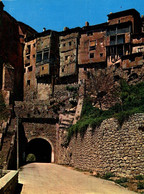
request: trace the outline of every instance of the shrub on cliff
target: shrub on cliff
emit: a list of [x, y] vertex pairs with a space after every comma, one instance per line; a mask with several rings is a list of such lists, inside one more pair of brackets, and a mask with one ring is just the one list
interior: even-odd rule
[[121, 80], [120, 82], [120, 86], [118, 89], [120, 102], [116, 104], [107, 110], [102, 110], [92, 106], [92, 102], [90, 98], [89, 97], [85, 98], [81, 116], [81, 119], [74, 125], [69, 128], [68, 135], [68, 142], [70, 141], [71, 137], [79, 132], [83, 135], [85, 132], [88, 126], [92, 127], [94, 129], [101, 124], [102, 121], [106, 119], [114, 117], [118, 119], [120, 125], [122, 125], [124, 121], [128, 119], [132, 114], [137, 113], [143, 113], [144, 111], [144, 82], [139, 83], [136, 85], [128, 85], [128, 84], [125, 80]]

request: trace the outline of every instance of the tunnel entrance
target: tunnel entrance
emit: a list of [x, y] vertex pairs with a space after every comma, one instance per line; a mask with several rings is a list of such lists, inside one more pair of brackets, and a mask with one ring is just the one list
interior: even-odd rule
[[34, 162], [38, 162], [49, 163], [51, 162], [51, 156], [52, 150], [51, 146], [49, 142], [41, 138], [38, 138], [34, 139], [27, 143], [27, 145], [25, 155], [26, 159], [26, 163]]

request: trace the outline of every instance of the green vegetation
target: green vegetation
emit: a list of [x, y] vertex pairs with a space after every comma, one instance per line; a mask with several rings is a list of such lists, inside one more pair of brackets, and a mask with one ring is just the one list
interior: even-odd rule
[[78, 88], [79, 87], [74, 86], [76, 87], [72, 86], [66, 86], [66, 90], [70, 91], [71, 92], [77, 92]]
[[144, 189], [144, 182], [138, 182], [137, 187], [139, 189]]
[[113, 173], [109, 172], [105, 173], [102, 177], [104, 179], [108, 180], [112, 177], [116, 177], [115, 176]]
[[137, 180], [144, 180], [144, 175], [138, 175], [134, 178]]
[[92, 106], [92, 102], [90, 98], [87, 97], [84, 102], [81, 118], [77, 123], [69, 128], [68, 135], [68, 143], [73, 135], [78, 133], [78, 132], [82, 134], [83, 136], [88, 126], [92, 127], [93, 130], [102, 123], [103, 120], [114, 117], [114, 118], [118, 119], [120, 126], [122, 125], [124, 121], [128, 119], [132, 114], [137, 113], [143, 113], [144, 111], [144, 82], [142, 82], [136, 85], [128, 85], [126, 81], [122, 80], [120, 82], [120, 86], [116, 91], [116, 99], [117, 97], [119, 99], [119, 103], [115, 104], [116, 105], [112, 107], [107, 110], [104, 111], [99, 109]]
[[35, 162], [36, 160], [36, 158], [34, 154], [30, 153], [31, 154], [28, 154], [26, 158], [26, 162]]
[[122, 178], [115, 180], [115, 183], [122, 185], [120, 184], [124, 183], [128, 182], [128, 179], [125, 177], [122, 177]]

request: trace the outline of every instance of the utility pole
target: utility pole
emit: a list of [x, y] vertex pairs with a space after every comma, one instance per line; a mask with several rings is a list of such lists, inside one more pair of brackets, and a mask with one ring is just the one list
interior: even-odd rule
[[19, 118], [17, 116], [17, 171], [19, 168]]

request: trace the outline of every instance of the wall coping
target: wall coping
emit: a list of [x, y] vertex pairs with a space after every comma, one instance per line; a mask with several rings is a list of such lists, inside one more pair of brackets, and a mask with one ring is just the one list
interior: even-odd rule
[[10, 170], [3, 170], [3, 172], [7, 172], [7, 174], [0, 179], [0, 191], [11, 181], [14, 177], [18, 175], [18, 171]]

